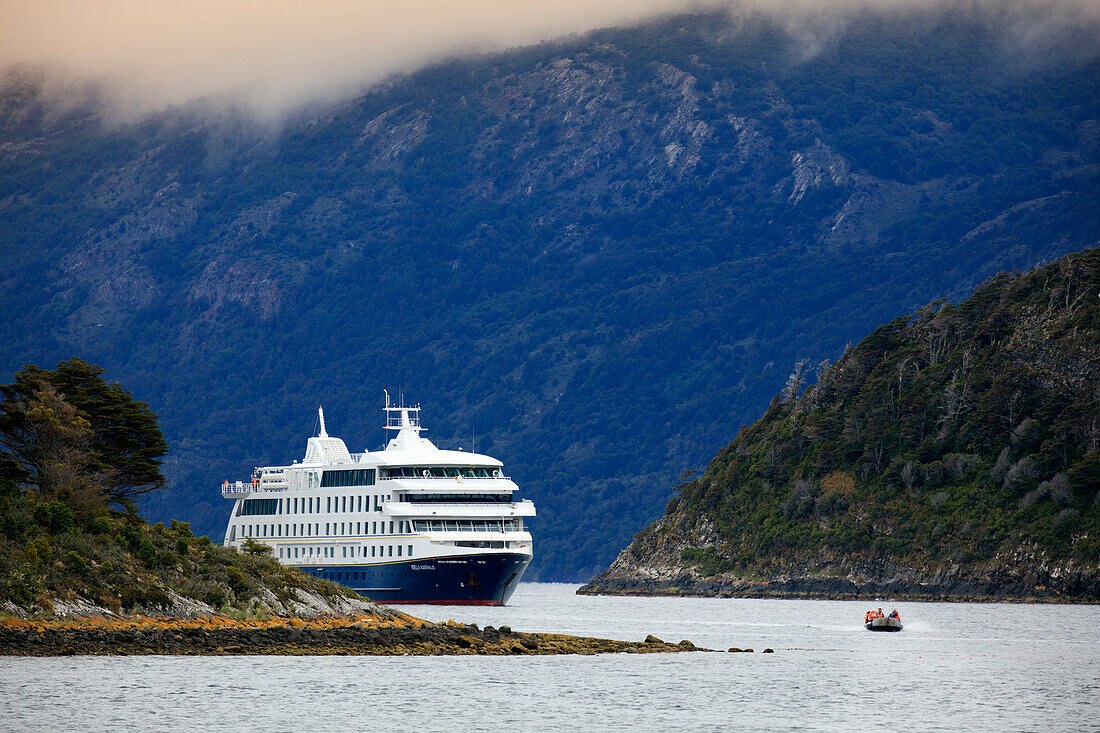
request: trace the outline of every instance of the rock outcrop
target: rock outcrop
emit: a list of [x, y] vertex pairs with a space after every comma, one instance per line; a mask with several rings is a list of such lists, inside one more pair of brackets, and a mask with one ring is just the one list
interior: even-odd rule
[[449, 623], [433, 624], [402, 614], [391, 612], [330, 618], [281, 617], [242, 621], [216, 616], [188, 620], [138, 617], [119, 619], [91, 616], [73, 620], [0, 618], [0, 655], [21, 656], [111, 655], [337, 655], [531, 655], [625, 653], [666, 653], [702, 650], [687, 641], [675, 645], [648, 638], [642, 643], [555, 634], [513, 632], [510, 628]]

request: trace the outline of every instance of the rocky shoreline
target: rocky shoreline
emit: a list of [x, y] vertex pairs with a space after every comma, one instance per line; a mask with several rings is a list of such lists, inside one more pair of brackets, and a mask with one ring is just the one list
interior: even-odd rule
[[601, 575], [576, 591], [580, 595], [673, 596], [807, 600], [872, 600], [885, 598], [909, 602], [1000, 602], [1097, 604], [1100, 593], [1091, 585], [1053, 587], [1020, 579], [980, 577], [974, 578], [940, 574], [923, 581], [900, 578], [859, 581], [851, 578], [822, 576], [784, 577], [767, 580], [758, 580], [720, 575], [707, 577], [686, 569], [654, 577], [643, 575]]
[[703, 650], [686, 640], [674, 645], [651, 636], [641, 643], [555, 634], [514, 632], [508, 626], [480, 628], [473, 624], [433, 624], [406, 615], [394, 620], [362, 615], [338, 618], [273, 618], [262, 621], [239, 621], [221, 616], [193, 619], [136, 617], [132, 618], [87, 617], [63, 619], [0, 618], [0, 656], [141, 655], [528, 655], [628, 653], [665, 653]]

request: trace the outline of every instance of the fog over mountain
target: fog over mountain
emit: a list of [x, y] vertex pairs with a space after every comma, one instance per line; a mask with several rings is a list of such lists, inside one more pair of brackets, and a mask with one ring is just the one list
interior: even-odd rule
[[[102, 366], [158, 414], [171, 450], [164, 467], [170, 485], [140, 507], [150, 520], [190, 520], [196, 532], [220, 538], [229, 512], [218, 486], [297, 455], [323, 403], [330, 431], [356, 450], [379, 446], [378, 409], [384, 384], [424, 404], [429, 437], [445, 448], [472, 447], [501, 459], [538, 511], [531, 579], [579, 581], [605, 568], [636, 531], [658, 517], [686, 471], [703, 468], [743, 425], [756, 421], [802, 358], [819, 368], [882, 324], [943, 297], [959, 302], [998, 271], [1024, 270], [1100, 243], [1100, 89], [1096, 10], [1082, 2], [937, 3], [806, 2], [779, 13], [760, 3], [650, 19], [678, 4], [610, 5], [578, 13], [422, 4], [393, 17], [329, 4], [311, 14], [298, 5], [191, 4], [187, 18], [163, 18], [135, 4], [45, 5], [54, 15], [5, 4], [0, 29], [2, 61], [23, 63], [0, 82], [0, 374], [77, 356]], [[558, 35], [632, 20], [634, 25]], [[457, 50], [506, 49], [454, 58]], [[99, 89], [79, 79], [114, 80]]]
[[605, 0], [560, 0], [554, 3], [509, 3], [486, 0], [406, 0], [402, 3], [337, 0], [318, 4], [296, 0], [201, 0], [171, 5], [130, 0], [72, 3], [56, 0], [27, 3], [5, 0], [0, 5], [0, 69], [22, 63], [49, 73], [48, 93], [60, 101], [85, 98], [80, 88], [89, 80], [103, 86], [111, 112], [123, 116], [139, 115], [200, 98], [210, 98], [270, 119], [303, 104], [338, 100], [390, 76], [451, 56], [499, 50], [605, 27], [624, 26], [673, 13], [704, 9], [722, 9], [732, 25], [762, 15], [784, 26], [806, 56], [813, 56], [835, 39], [851, 19], [882, 12], [923, 14], [943, 8], [952, 12], [992, 14], [1001, 18], [1007, 43], [1043, 53], [1088, 47], [1072, 40], [1097, 39], [1100, 5], [1092, 0], [1048, 0], [1037, 2], [978, 0], [946, 3], [941, 0]]

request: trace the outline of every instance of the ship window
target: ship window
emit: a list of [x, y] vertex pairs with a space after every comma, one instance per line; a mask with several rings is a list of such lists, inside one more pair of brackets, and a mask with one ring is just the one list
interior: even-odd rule
[[321, 488], [359, 486], [367, 486], [376, 484], [376, 469], [352, 469], [350, 470], [335, 470], [323, 472], [320, 484]]
[[388, 547], [388, 556], [391, 557], [393, 556], [393, 546], [391, 545], [389, 546]]
[[315, 522], [314, 527], [314, 533], [319, 535], [320, 533], [320, 524]]
[[397, 556], [400, 557], [402, 556], [402, 546], [398, 545], [397, 548]]
[[326, 527], [325, 532], [326, 535], [330, 534], [330, 527], [329, 523], [326, 523], [325, 526]]
[[277, 511], [278, 499], [246, 499], [241, 502], [237, 516], [275, 515]]
[[507, 493], [423, 493], [419, 494], [408, 494], [405, 499], [411, 503], [509, 503], [512, 499], [511, 494]]
[[363, 496], [359, 496], [358, 499], [358, 510], [356, 511], [362, 512], [363, 508]]
[[343, 557], [346, 558], [347, 556], [347, 547], [343, 548]]
[[411, 557], [412, 557], [413, 552], [412, 547], [412, 545], [409, 545], [408, 548], [408, 556]]
[[371, 546], [371, 557], [375, 557], [376, 556], [375, 553], [376, 548], [375, 546]]
[[362, 523], [358, 522], [356, 524], [356, 528], [355, 532], [357, 535], [361, 534], [361, 524]]
[[392, 534], [394, 533], [394, 522], [390, 520], [389, 525], [389, 533]]
[[330, 513], [332, 511], [331, 506], [331, 498], [333, 497], [326, 497], [326, 513]]

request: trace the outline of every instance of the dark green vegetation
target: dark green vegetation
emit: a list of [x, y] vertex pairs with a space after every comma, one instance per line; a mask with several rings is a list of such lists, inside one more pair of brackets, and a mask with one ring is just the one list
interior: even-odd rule
[[2, 521], [0, 540], [0, 602], [9, 601], [19, 608], [54, 613], [56, 604], [66, 602], [75, 607], [94, 605], [116, 612], [158, 614], [202, 609], [194, 601], [228, 613], [257, 609], [254, 599], [272, 605], [262, 588], [270, 589], [283, 605], [299, 600], [295, 591], [300, 588], [326, 597], [344, 594], [336, 587], [279, 565], [273, 558], [241, 554], [215, 544], [206, 536], [194, 537], [187, 523], [150, 525], [134, 514], [82, 507], [74, 511], [68, 503], [22, 493], [9, 481], [0, 485], [0, 514]]
[[1010, 596], [1024, 592], [1100, 600], [1100, 249], [1096, 247], [1025, 275], [1001, 275], [985, 283], [961, 306], [938, 303], [882, 326], [821, 373], [817, 384], [804, 390], [797, 372], [760, 420], [743, 430], [667, 508], [664, 518], [639, 534], [611, 576], [627, 577], [631, 565], [682, 565], [709, 577], [720, 573], [756, 579], [841, 578], [882, 583], [897, 577], [936, 585], [935, 574], [991, 578], [1003, 572]]
[[1, 371], [83, 353], [149, 399], [173, 448], [164, 465], [170, 491], [151, 493], [141, 506], [153, 519], [189, 518], [199, 532], [221, 535], [230, 505], [216, 491], [223, 479], [247, 477], [251, 466], [299, 458], [319, 403], [352, 450], [379, 446], [380, 386], [400, 387], [424, 405], [429, 436], [446, 447], [471, 444], [500, 458], [538, 509], [534, 579], [582, 578], [606, 566], [634, 529], [655, 519], [680, 471], [702, 467], [739, 427], [759, 415], [799, 357], [830, 358], [884, 322], [942, 296], [958, 300], [996, 272], [1028, 268], [1095, 244], [1100, 229], [1100, 77], [1092, 28], [1057, 40], [1058, 50], [1017, 43], [999, 18], [962, 14], [868, 15], [823, 40], [810, 58], [805, 41], [757, 19], [736, 25], [716, 16], [686, 17], [427, 68], [323, 112], [303, 112], [276, 134], [201, 108], [174, 110], [134, 124], [106, 125], [94, 108], [57, 112], [43, 102], [34, 79], [13, 76], [0, 96]]
[[118, 383], [109, 384], [102, 379], [103, 369], [75, 358], [59, 363], [53, 371], [30, 366], [16, 373], [14, 383], [0, 387], [0, 478], [34, 487], [41, 494], [86, 503], [88, 492], [111, 503], [125, 502], [164, 486], [165, 480], [160, 470], [161, 460], [168, 450], [155, 416], [146, 403], [137, 401]]
[[158, 469], [166, 448], [154, 415], [118, 384], [106, 384], [99, 368], [71, 358], [51, 370], [31, 368], [18, 372], [14, 383], [0, 386], [5, 399], [0, 405], [0, 569], [0, 603], [52, 613], [56, 603], [107, 608], [116, 612], [184, 612], [199, 609], [194, 600], [215, 609], [245, 611], [259, 599], [270, 610], [276, 601], [286, 607], [299, 601], [298, 588], [332, 599], [353, 594], [278, 565], [259, 544], [243, 555], [214, 544], [207, 536], [194, 537], [187, 522], [150, 526], [133, 511], [132, 497], [163, 482]]

